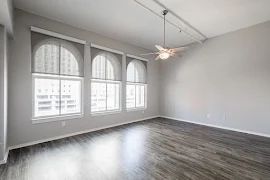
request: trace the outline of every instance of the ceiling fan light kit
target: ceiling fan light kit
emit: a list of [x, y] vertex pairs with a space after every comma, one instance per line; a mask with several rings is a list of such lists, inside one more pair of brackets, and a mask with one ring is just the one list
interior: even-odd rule
[[165, 25], [166, 27], [166, 18], [165, 18], [168, 12], [168, 10], [163, 10], [162, 13], [164, 22], [164, 26], [163, 43], [163, 47], [159, 45], [155, 45], [155, 47], [160, 51], [158, 52], [146, 54], [140, 54], [143, 55], [158, 54], [158, 56], [154, 59], [156, 60], [160, 60], [158, 59], [164, 60], [168, 59], [170, 57], [175, 55], [176, 53], [177, 52], [185, 50], [189, 48], [189, 46], [187, 46], [176, 48], [170, 49], [165, 46], [166, 40], [165, 42], [166, 38], [165, 35], [166, 30]]
[[162, 52], [159, 56], [160, 59], [165, 60], [169, 58], [170, 56], [171, 55], [167, 52]]

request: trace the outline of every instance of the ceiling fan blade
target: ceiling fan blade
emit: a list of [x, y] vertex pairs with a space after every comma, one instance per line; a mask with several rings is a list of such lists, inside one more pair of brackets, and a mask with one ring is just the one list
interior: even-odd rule
[[155, 60], [159, 60], [160, 58], [158, 55], [155, 59]]
[[141, 54], [139, 55], [150, 55], [155, 54], [159, 54], [159, 52], [157, 52], [153, 53]]
[[182, 47], [170, 49], [170, 51], [175, 52], [183, 51], [190, 48], [189, 46], [186, 46]]
[[158, 50], [163, 51], [165, 49], [163, 47], [159, 45], [155, 45], [155, 46]]

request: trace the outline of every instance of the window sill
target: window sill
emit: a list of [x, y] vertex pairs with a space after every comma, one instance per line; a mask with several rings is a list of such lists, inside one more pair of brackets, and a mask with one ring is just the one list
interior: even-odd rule
[[92, 111], [91, 116], [100, 116], [109, 115], [118, 114], [122, 112], [121, 110], [115, 110], [117, 111], [113, 111], [99, 112], [93, 112]]
[[71, 115], [61, 116], [46, 118], [34, 118], [30, 121], [32, 121], [32, 124], [37, 124], [42, 123], [53, 122], [58, 121], [69, 120], [73, 119], [82, 118], [83, 116], [83, 114], [77, 114], [75, 115]]
[[133, 108], [127, 109], [127, 112], [138, 111], [146, 111], [147, 108], [145, 107], [142, 107], [138, 108]]

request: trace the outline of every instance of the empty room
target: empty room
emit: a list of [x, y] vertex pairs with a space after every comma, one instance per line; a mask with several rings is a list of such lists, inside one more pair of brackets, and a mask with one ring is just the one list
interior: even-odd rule
[[270, 0], [80, 0], [0, 0], [0, 180], [270, 180]]

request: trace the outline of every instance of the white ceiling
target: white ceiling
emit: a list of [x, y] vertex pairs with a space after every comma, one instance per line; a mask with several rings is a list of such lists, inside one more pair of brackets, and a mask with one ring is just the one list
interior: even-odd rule
[[[154, 44], [162, 44], [163, 40], [162, 36], [163, 32], [163, 22], [160, 18], [148, 11], [147, 11], [131, 0], [14, 0], [15, 7], [52, 19], [75, 26], [104, 35], [148, 49], [154, 49]], [[173, 11], [185, 21], [208, 38], [220, 35], [246, 27], [270, 20], [270, 0], [181, 0], [157, 0]], [[178, 30], [170, 25], [167, 25], [167, 47], [175, 47], [184, 45], [195, 42], [183, 33], [180, 34]], [[146, 5], [150, 3], [151, 8], [156, 12], [161, 13], [159, 9], [151, 5], [154, 0], [139, 0]]]

